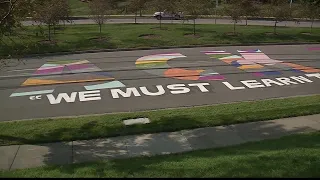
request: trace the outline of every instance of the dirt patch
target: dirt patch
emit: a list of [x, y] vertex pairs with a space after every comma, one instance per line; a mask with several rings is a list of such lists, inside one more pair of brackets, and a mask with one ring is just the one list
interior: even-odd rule
[[91, 38], [88, 40], [101, 43], [102, 42], [106, 42], [110, 39], [106, 37], [93, 37], [95, 38]]
[[278, 35], [276, 34], [278, 33], [274, 34], [274, 32], [267, 32], [263, 34], [271, 36], [273, 35]]
[[59, 42], [56, 40], [50, 40], [52, 41], [48, 40], [41, 40], [37, 42], [42, 45], [55, 45]]
[[152, 34], [143, 34], [138, 36], [139, 38], [148, 39], [153, 39], [161, 37], [160, 35]]
[[183, 35], [185, 36], [183, 37], [189, 37], [196, 38], [200, 38], [201, 36], [199, 34], [195, 34], [195, 35], [192, 33], [187, 33]]
[[307, 35], [313, 35], [309, 32], [303, 32], [300, 34]]

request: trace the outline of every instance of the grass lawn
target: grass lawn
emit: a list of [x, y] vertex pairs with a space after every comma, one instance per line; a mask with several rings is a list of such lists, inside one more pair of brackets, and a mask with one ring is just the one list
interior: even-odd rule
[[184, 177], [276, 177], [319, 177], [320, 158], [320, 132], [313, 133], [293, 135], [274, 140], [266, 140], [258, 142], [253, 142], [231, 147], [190, 152], [180, 154], [149, 157], [144, 157], [129, 159], [115, 160], [93, 163], [88, 163], [58, 166], [50, 166], [32, 169], [17, 170], [11, 171], [0, 171], [0, 177], [53, 177], [57, 178], [70, 177], [136, 177], [156, 178], [159, 177], [171, 177], [175, 178]]
[[[27, 27], [18, 34], [14, 34], [9, 37], [16, 42], [9, 41], [8, 37], [3, 40], [6, 44], [0, 44], [0, 57], [10, 53], [14, 54], [14, 49], [21, 49], [23, 45], [28, 47], [24, 52], [30, 54], [50, 52], [67, 52], [79, 50], [109, 49], [126, 48], [136, 48], [155, 47], [172, 46], [201, 45], [230, 44], [267, 43], [276, 42], [280, 43], [289, 42], [320, 42], [320, 28], [314, 28], [312, 35], [302, 34], [304, 32], [309, 32], [310, 28], [298, 28], [278, 27], [278, 35], [266, 34], [267, 33], [273, 32], [273, 27], [255, 26], [237, 26], [237, 36], [227, 34], [233, 31], [233, 25], [196, 25], [197, 36], [185, 35], [193, 32], [193, 25], [189, 24], [162, 24], [164, 30], [159, 29], [157, 24], [105, 24], [102, 29], [102, 40], [98, 38], [99, 34], [99, 27], [96, 25], [70, 25], [66, 26], [60, 25], [50, 44], [46, 40], [47, 34], [47, 27], [43, 27], [43, 36], [40, 32], [38, 27]], [[147, 34], [155, 34], [151, 37], [140, 37]]]
[[[39, 143], [89, 139], [134, 134], [163, 132], [167, 132], [193, 128], [206, 127], [221, 125], [228, 125], [238, 123], [267, 120], [281, 118], [305, 115], [316, 114], [320, 113], [320, 95], [313, 95], [315, 96], [298, 97], [282, 99], [277, 99], [235, 103], [210, 106], [152, 111], [112, 114], [94, 116], [71, 118], [50, 119], [36, 120], [5, 122], [0, 122], [0, 145], [19, 144], [29, 143], [34, 144]], [[123, 120], [130, 118], [137, 118], [139, 117], [147, 117], [151, 120], [150, 124], [138, 125], [127, 127], [123, 124]]]
[[68, 0], [69, 2], [70, 7], [71, 11], [71, 16], [88, 15], [90, 14], [90, 10], [88, 4], [88, 3], [83, 2], [79, 0]]

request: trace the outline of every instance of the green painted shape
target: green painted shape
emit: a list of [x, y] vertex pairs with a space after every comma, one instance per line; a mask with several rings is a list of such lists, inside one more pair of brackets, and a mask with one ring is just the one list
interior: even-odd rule
[[231, 54], [227, 55], [225, 54], [221, 55], [223, 54], [220, 55], [218, 54], [216, 55], [210, 55], [211, 58], [217, 58], [217, 59], [226, 57], [231, 56]]
[[152, 62], [154, 63], [139, 64], [136, 65], [137, 68], [143, 68], [158, 67], [163, 67], [163, 66], [167, 67], [167, 62]]

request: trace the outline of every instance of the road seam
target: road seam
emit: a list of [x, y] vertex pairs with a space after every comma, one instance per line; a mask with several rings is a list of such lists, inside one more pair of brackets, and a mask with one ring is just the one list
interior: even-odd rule
[[15, 160], [19, 150], [20, 150], [20, 146], [22, 145], [18, 145], [18, 148], [16, 152], [12, 162], [9, 168], [9, 172], [10, 171]]

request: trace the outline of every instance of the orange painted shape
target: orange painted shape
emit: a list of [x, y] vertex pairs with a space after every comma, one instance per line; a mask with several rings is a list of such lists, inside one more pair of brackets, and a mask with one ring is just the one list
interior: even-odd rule
[[255, 65], [243, 65], [237, 68], [244, 70], [242, 69], [258, 69], [263, 68], [263, 66], [258, 64], [253, 64]]
[[308, 73], [313, 73], [320, 72], [320, 69], [317, 69], [313, 68], [300, 65], [292, 63], [281, 63], [287, 65], [297, 70], [298, 70]]
[[205, 71], [203, 70], [189, 70], [177, 68], [172, 68], [174, 69], [169, 69], [164, 72], [164, 75], [169, 78], [173, 78], [183, 80], [198, 80], [201, 72]]
[[31, 79], [26, 80], [22, 85], [23, 86], [27, 86], [44, 85], [48, 85], [59, 84], [76, 83], [88, 82], [101, 81], [110, 80], [114, 80], [114, 78], [95, 78], [97, 79], [92, 79], [76, 80], [59, 81], [53, 80]]

